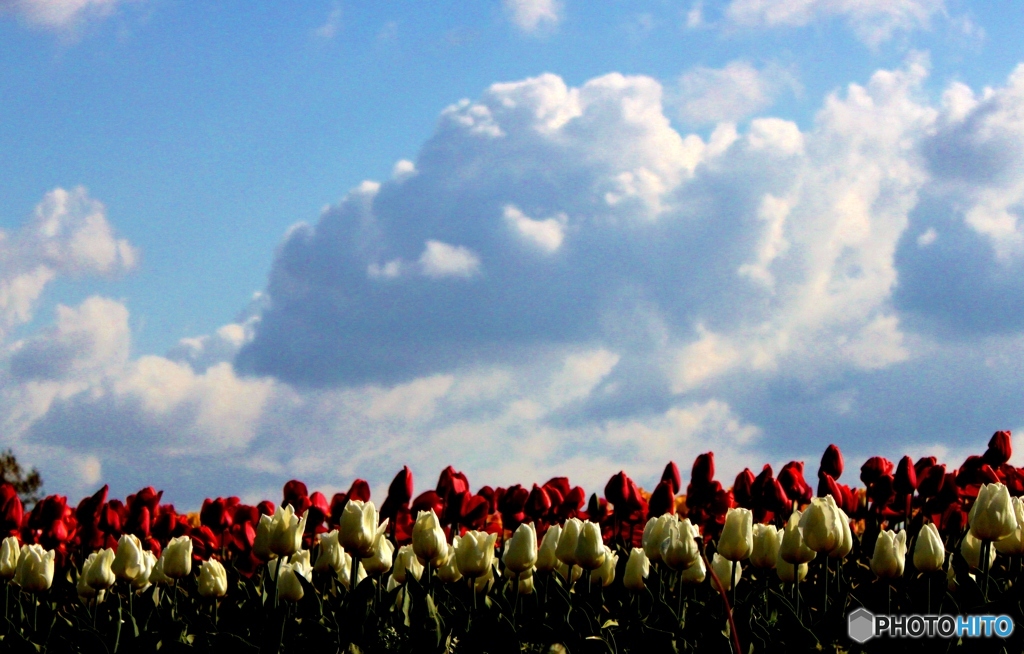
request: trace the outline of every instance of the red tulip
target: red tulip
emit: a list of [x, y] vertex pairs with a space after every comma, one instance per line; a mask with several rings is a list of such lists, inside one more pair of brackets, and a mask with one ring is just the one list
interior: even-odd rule
[[893, 464], [885, 458], [876, 456], [868, 459], [861, 468], [861, 473], [860, 478], [866, 487], [870, 487], [873, 482], [883, 475], [891, 475], [894, 468]]
[[663, 481], [668, 481], [671, 485], [672, 493], [675, 494], [679, 492], [682, 487], [680, 472], [677, 466], [674, 462], [670, 461], [665, 467], [661, 479]]
[[397, 506], [407, 506], [413, 496], [413, 475], [408, 466], [404, 466], [402, 470], [394, 478], [389, 487], [388, 494], [388, 498], [395, 502]]
[[15, 534], [21, 527], [24, 517], [24, 513], [23, 506], [13, 485], [3, 482], [0, 486], [0, 538], [6, 537]]
[[303, 482], [296, 480], [291, 480], [284, 485], [283, 492], [282, 506], [290, 505], [294, 510], [296, 515], [302, 516], [310, 505], [307, 486]]
[[714, 477], [715, 469], [713, 452], [707, 452], [696, 457], [692, 468], [690, 484], [704, 486], [710, 484]]
[[917, 489], [920, 497], [927, 498], [935, 497], [941, 491], [946, 474], [946, 468], [945, 464], [936, 464], [927, 468], [923, 474], [918, 475], [918, 485]]
[[469, 490], [468, 480], [465, 474], [457, 471], [449, 464], [442, 472], [439, 478], [436, 491], [441, 498], [445, 500], [451, 495], [456, 495]]
[[900, 495], [908, 495], [913, 494], [918, 485], [916, 470], [912, 460], [909, 456], [904, 456], [898, 464], [894, 478], [894, 490]]
[[1008, 462], [1012, 454], [1011, 431], [997, 431], [991, 438], [988, 444], [988, 448], [984, 455], [985, 462], [995, 468]]
[[737, 505], [741, 507], [750, 509], [754, 508], [753, 487], [755, 477], [749, 468], [745, 468], [736, 478], [732, 490], [734, 499]]
[[830, 444], [823, 454], [820, 464], [819, 471], [819, 475], [824, 474], [830, 475], [834, 480], [838, 480], [841, 476], [844, 469], [844, 462], [842, 454], [839, 448], [834, 444]]
[[545, 489], [534, 484], [524, 508], [526, 515], [536, 521], [547, 516], [552, 507], [552, 500]]
[[672, 482], [669, 480], [663, 480], [659, 482], [651, 496], [649, 501], [648, 518], [657, 517], [666, 514], [675, 514], [675, 502], [674, 494], [672, 490]]
[[779, 482], [785, 490], [788, 498], [796, 502], [800, 505], [806, 504], [810, 502], [813, 495], [813, 491], [804, 478], [803, 471], [803, 462], [791, 461], [782, 468], [778, 477]]
[[368, 482], [357, 477], [352, 483], [348, 492], [348, 499], [366, 502], [371, 499], [371, 491]]

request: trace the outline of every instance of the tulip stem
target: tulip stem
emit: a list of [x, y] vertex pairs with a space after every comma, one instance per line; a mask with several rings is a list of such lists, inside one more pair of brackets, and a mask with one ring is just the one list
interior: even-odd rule
[[175, 579], [172, 583], [172, 591], [173, 595], [172, 606], [172, 621], [177, 619], [177, 610], [176, 610], [178, 598], [177, 585], [177, 580]]
[[990, 540], [983, 540], [981, 551], [984, 578], [983, 585], [983, 594], [986, 601], [988, 600], [988, 591], [990, 571], [990, 551], [992, 543]]
[[829, 560], [827, 555], [824, 560], [824, 573], [823, 596], [824, 600], [823, 605], [823, 612], [827, 612], [828, 604], [828, 586], [830, 570], [829, 569]]
[[[120, 594], [118, 593], [118, 599], [117, 622], [113, 652], [114, 654], [118, 653], [121, 632], [122, 616], [122, 600]], [[116, 592], [116, 585], [114, 589]]]
[[737, 561], [732, 561], [730, 574], [731, 598], [732, 606], [735, 607], [736, 605], [736, 574]]
[[358, 568], [360, 564], [359, 557], [354, 554], [351, 557], [350, 584], [349, 589], [350, 593], [354, 593], [358, 578]]
[[796, 614], [802, 625], [802, 620], [800, 617], [800, 599], [799, 586], [800, 582], [799, 575], [799, 563], [793, 563], [794, 571], [794, 586], [795, 604]]

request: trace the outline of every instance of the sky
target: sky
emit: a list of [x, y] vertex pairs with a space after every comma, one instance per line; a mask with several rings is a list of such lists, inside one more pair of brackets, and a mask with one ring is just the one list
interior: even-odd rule
[[41, 471], [47, 491], [77, 499], [106, 483], [118, 498], [151, 484], [183, 508], [216, 496], [278, 500], [284, 482], [295, 477], [329, 494], [365, 477], [379, 502], [393, 474], [408, 464], [422, 492], [448, 463], [466, 472], [473, 487], [540, 483], [557, 474], [596, 492], [620, 469], [650, 489], [670, 459], [687, 473], [695, 455], [713, 450], [725, 485], [743, 468], [805, 460], [810, 479], [830, 442], [846, 453], [851, 485], [867, 456], [935, 455], [955, 468], [1000, 429], [1014, 430], [1015, 465], [1024, 465], [1024, 50], [1024, 14], [1014, 2], [950, 0], [680, 0], [312, 1], [296, 6], [228, 0], [200, 5], [173, 0], [0, 0], [0, 445]]

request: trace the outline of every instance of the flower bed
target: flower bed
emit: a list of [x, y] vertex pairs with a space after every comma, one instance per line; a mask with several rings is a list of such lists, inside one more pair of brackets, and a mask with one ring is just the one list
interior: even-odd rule
[[[860, 467], [860, 488], [841, 484], [844, 459], [834, 444], [821, 457], [816, 493], [804, 478], [803, 463], [791, 462], [780, 470], [742, 471], [728, 490], [716, 477], [712, 452], [697, 457], [686, 489], [673, 462], [650, 494], [621, 472], [610, 479], [600, 498], [558, 476], [542, 486], [470, 489], [467, 478], [449, 466], [433, 489], [414, 496], [412, 474], [406, 467], [396, 477], [378, 511], [363, 480], [330, 499], [295, 480], [285, 485], [281, 504], [244, 505], [237, 497], [208, 499], [197, 514], [180, 514], [150, 487], [122, 500], [108, 498], [107, 486], [71, 507], [63, 496], [47, 496], [26, 513], [12, 486], [0, 484], [0, 561], [5, 617], [0, 633], [4, 651], [212, 651], [517, 652], [796, 651], [857, 649], [847, 636], [847, 614], [859, 606], [881, 614], [1001, 614], [1020, 621], [1024, 471], [1010, 465], [1010, 433], [997, 432], [984, 453], [951, 470], [931, 456], [897, 463], [873, 456]], [[1024, 651], [1024, 637], [1016, 631], [998, 646]], [[971, 644], [954, 638], [929, 648], [954, 649]]]

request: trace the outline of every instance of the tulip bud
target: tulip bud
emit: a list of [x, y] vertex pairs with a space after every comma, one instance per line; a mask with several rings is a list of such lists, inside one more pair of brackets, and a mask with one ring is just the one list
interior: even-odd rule
[[675, 463], [670, 461], [666, 466], [660, 481], [667, 481], [671, 486], [671, 490], [673, 494], [678, 493], [681, 488], [681, 478], [679, 470]]
[[828, 552], [829, 557], [835, 559], [843, 559], [852, 551], [853, 545], [853, 538], [849, 518], [845, 512], [841, 509], [837, 509], [840, 519], [842, 530], [842, 538], [835, 548]]
[[340, 574], [344, 552], [339, 542], [339, 532], [335, 529], [321, 536], [319, 544], [319, 552], [314, 567], [315, 571], [321, 573], [332, 572], [336, 575]]
[[722, 587], [721, 590], [728, 591], [732, 589], [734, 585], [738, 584], [742, 575], [742, 569], [739, 563], [726, 558], [716, 552], [711, 562], [712, 567]]
[[449, 551], [444, 563], [437, 568], [436, 576], [442, 583], [453, 583], [458, 581], [464, 577], [457, 564], [457, 559], [461, 538], [456, 536]]
[[602, 566], [591, 571], [591, 582], [598, 581], [603, 587], [607, 587], [613, 583], [615, 578], [616, 568], [618, 560], [618, 556], [611, 551], [612, 550], [605, 545], [605, 557]]
[[778, 535], [779, 531], [774, 525], [756, 524], [753, 528], [753, 533], [752, 537], [753, 545], [751, 554], [749, 558], [752, 566], [759, 568], [774, 568], [779, 555], [780, 540]]
[[534, 590], [533, 570], [532, 568], [525, 573], [518, 576], [518, 593], [521, 595], [528, 595], [532, 594]]
[[[497, 534], [491, 534], [481, 531], [468, 531], [460, 539], [455, 555], [455, 562], [461, 574], [474, 579], [483, 575], [492, 567], [494, 559]], [[523, 524], [520, 529], [527, 526]]]
[[945, 550], [937, 528], [934, 523], [928, 523], [923, 526], [918, 535], [915, 545], [913, 556], [914, 567], [923, 572], [933, 572], [941, 569], [945, 558]]
[[448, 543], [435, 511], [429, 511], [420, 511], [413, 527], [412, 542], [414, 551], [419, 558], [426, 563], [436, 566], [444, 562], [447, 555]]
[[562, 527], [556, 524], [549, 527], [542, 540], [538, 552], [538, 557], [535, 565], [538, 570], [549, 572], [553, 571], [557, 567], [559, 562], [556, 553], [557, 546], [562, 532]]
[[100, 553], [94, 551], [84, 560], [76, 584], [77, 593], [80, 599], [84, 602], [94, 598], [98, 601], [102, 601], [105, 588], [97, 589], [88, 583], [90, 571], [95, 566]]
[[292, 564], [288, 563], [279, 564], [277, 572], [277, 590], [279, 598], [284, 601], [296, 602], [302, 599], [304, 595], [304, 589], [298, 577], [302, 570], [297, 571]]
[[865, 486], [869, 487], [880, 478], [887, 475], [891, 475], [894, 466], [891, 462], [882, 457], [877, 456], [869, 459], [865, 462], [861, 468], [861, 479]]
[[[337, 573], [336, 577], [346, 589], [350, 589], [353, 558], [346, 552], [342, 552], [341, 565]], [[364, 559], [360, 559], [357, 571], [356, 585], [360, 584], [367, 576], [367, 572], [363, 563]]]
[[410, 575], [417, 580], [421, 578], [424, 570], [424, 567], [414, 552], [412, 545], [404, 545], [400, 547], [396, 556], [392, 573], [392, 577], [398, 584], [404, 584]]
[[745, 508], [754, 508], [753, 488], [756, 477], [749, 468], [745, 468], [742, 472], [737, 475], [732, 490], [734, 499], [738, 506]]
[[752, 513], [749, 509], [737, 508], [730, 508], [727, 513], [724, 527], [718, 542], [718, 553], [729, 561], [740, 561], [749, 557], [753, 547], [752, 534], [752, 524], [753, 518]]
[[593, 522], [587, 521], [583, 523], [577, 542], [575, 557], [576, 564], [587, 570], [593, 570], [599, 568], [604, 562], [605, 554], [604, 545], [599, 525]]
[[387, 518], [378, 526], [378, 515], [373, 502], [349, 499], [346, 504], [341, 517], [339, 528], [339, 542], [347, 553], [364, 558], [372, 555], [377, 535], [385, 532], [388, 522]]
[[224, 597], [227, 593], [227, 578], [226, 569], [218, 560], [210, 559], [201, 563], [199, 577], [198, 588], [199, 594], [204, 597], [210, 597], [215, 598]]
[[897, 535], [890, 530], [882, 530], [878, 536], [870, 563], [871, 570], [880, 578], [889, 579], [902, 576], [904, 570], [906, 553], [906, 532], [902, 531]]
[[577, 542], [582, 528], [582, 521], [576, 518], [571, 518], [564, 523], [556, 548], [556, 555], [559, 560], [569, 566], [577, 564], [576, 557]]
[[270, 543], [273, 532], [273, 517], [266, 514], [261, 515], [258, 523], [252, 551], [255, 556], [262, 561], [266, 562], [277, 557], [270, 549]]
[[1011, 556], [1024, 554], [1024, 515], [1024, 502], [1018, 497], [1011, 497], [1011, 507], [1016, 518], [1017, 522], [1017, 528], [1009, 535], [995, 542], [995, 549], [1000, 553]]
[[142, 544], [138, 537], [132, 534], [123, 534], [118, 541], [117, 550], [111, 568], [117, 578], [130, 581], [138, 575], [144, 558]]
[[87, 567], [83, 566], [83, 575], [87, 584], [92, 588], [96, 590], [103, 590], [108, 588], [114, 584], [115, 578], [111, 568], [115, 555], [113, 550], [109, 548], [91, 553], [89, 557], [92, 561], [91, 565]]
[[791, 564], [808, 563], [815, 558], [816, 552], [807, 547], [800, 524], [802, 515], [800, 511], [794, 511], [781, 531], [782, 537], [780, 544], [780, 555], [784, 561]]
[[533, 568], [537, 561], [538, 556], [536, 532], [533, 523], [522, 523], [517, 529], [510, 540], [506, 542], [505, 549], [502, 561], [506, 567], [514, 573], [520, 574]]
[[683, 570], [680, 579], [681, 583], [688, 585], [697, 585], [703, 583], [706, 575], [706, 568], [702, 557], [698, 557], [693, 564]]
[[802, 582], [806, 577], [808, 573], [809, 567], [807, 563], [802, 563], [795, 566], [791, 564], [784, 563], [776, 567], [776, 572], [780, 580], [785, 583], [792, 583], [797, 579]]
[[42, 592], [49, 589], [52, 583], [55, 553], [53, 549], [44, 551], [41, 545], [36, 544], [22, 545], [14, 582], [27, 592]]
[[918, 481], [915, 468], [912, 459], [908, 456], [904, 456], [898, 464], [894, 478], [894, 490], [901, 495], [908, 495], [913, 493], [916, 489], [918, 485]]
[[[971, 568], [981, 570], [981, 561], [982, 541], [969, 532], [964, 537], [961, 543], [961, 553]], [[989, 569], [994, 564], [996, 557], [996, 552], [995, 548], [989, 548]]]
[[686, 518], [680, 521], [673, 522], [668, 526], [667, 533], [661, 544], [661, 558], [672, 570], [685, 570], [691, 568], [700, 557], [700, 553], [696, 539], [700, 536], [698, 528], [691, 523], [690, 519]]
[[842, 519], [838, 508], [832, 495], [828, 495], [824, 497], [813, 498], [810, 504], [802, 514], [800, 524], [807, 546], [816, 552], [828, 552], [833, 550], [842, 543], [843, 533]]
[[394, 550], [394, 545], [382, 534], [377, 534], [375, 541], [373, 554], [369, 557], [362, 559], [362, 564], [368, 575], [376, 575], [385, 573], [392, 569]]
[[190, 536], [181, 536], [172, 539], [163, 551], [161, 558], [163, 563], [162, 568], [163, 574], [172, 579], [180, 579], [187, 576], [191, 573], [193, 544]]
[[661, 550], [662, 543], [669, 534], [670, 526], [678, 520], [673, 514], [663, 514], [663, 515], [649, 519], [643, 532], [642, 539], [642, 546], [650, 561], [656, 563], [662, 561]]
[[983, 484], [969, 514], [970, 533], [979, 540], [997, 541], [1013, 533], [1017, 527], [1017, 518], [1011, 506], [1009, 493], [1007, 487], [1001, 483]]
[[639, 591], [645, 588], [645, 580], [648, 576], [649, 572], [650, 563], [642, 548], [632, 548], [626, 566], [623, 578], [623, 584], [628, 590]]
[[0, 547], [0, 578], [9, 580], [13, 578], [17, 570], [20, 548], [17, 538], [11, 536], [4, 539]]
[[147, 589], [151, 584], [151, 575], [157, 563], [157, 558], [151, 551], [145, 550], [141, 560], [138, 573], [131, 581], [133, 590], [141, 591]]
[[290, 556], [301, 548], [301, 541], [305, 528], [306, 516], [298, 517], [290, 504], [283, 507], [278, 507], [273, 517], [269, 542], [269, 550], [279, 556]]

